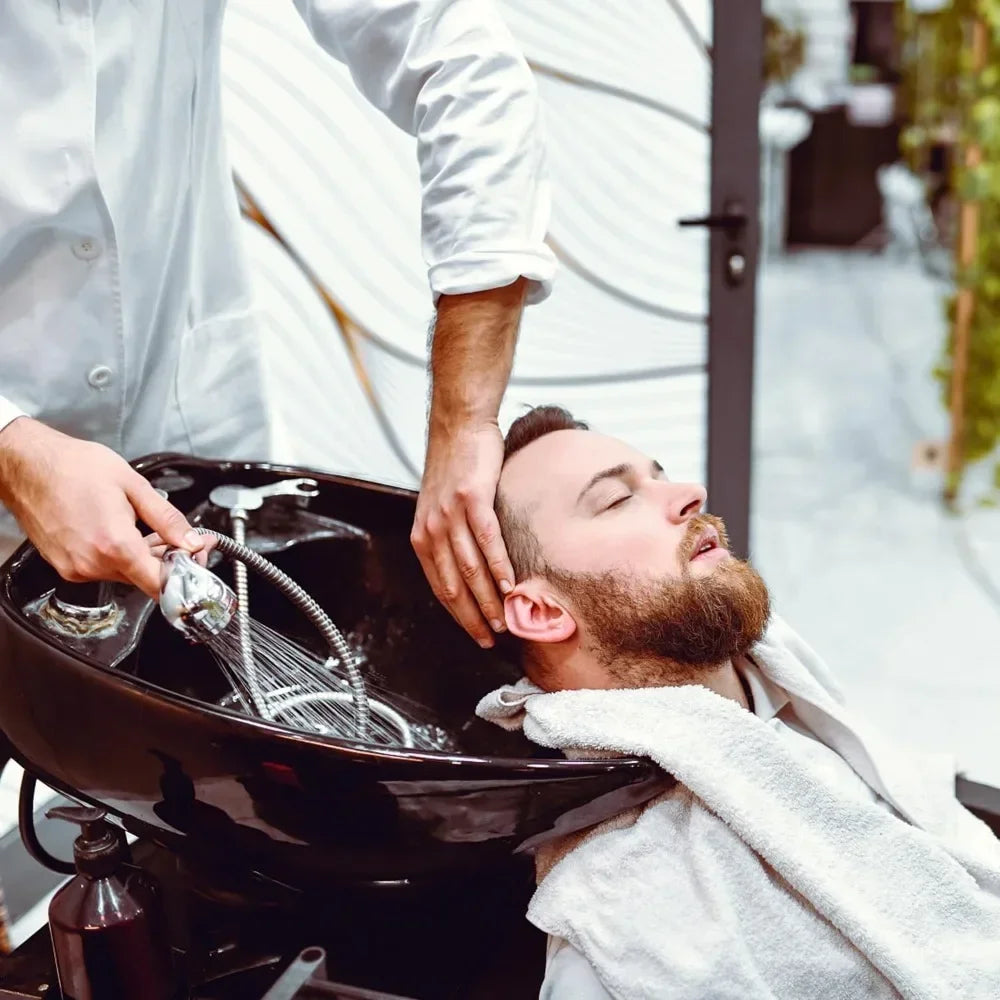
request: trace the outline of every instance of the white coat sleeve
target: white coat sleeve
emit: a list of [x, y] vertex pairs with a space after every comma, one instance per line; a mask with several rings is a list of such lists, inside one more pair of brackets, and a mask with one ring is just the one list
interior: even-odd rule
[[25, 412], [9, 400], [0, 395], [0, 431], [14, 420], [21, 416], [26, 416]]
[[416, 137], [422, 192], [422, 242], [432, 295], [455, 294], [506, 286], [521, 276], [531, 279], [527, 301], [539, 301], [548, 295], [556, 268], [555, 258], [544, 240], [549, 221], [550, 199], [539, 101], [534, 76], [491, 0], [293, 0], [316, 42], [348, 68], [359, 91], [395, 124]]
[[550, 938], [548, 950], [545, 975], [538, 1000], [613, 1000], [601, 982], [593, 968], [582, 954], [565, 941]]

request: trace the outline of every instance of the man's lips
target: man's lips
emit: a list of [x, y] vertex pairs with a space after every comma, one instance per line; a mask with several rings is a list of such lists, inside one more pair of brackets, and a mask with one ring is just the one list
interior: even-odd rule
[[718, 532], [714, 527], [707, 527], [701, 533], [692, 551], [690, 561], [704, 560], [718, 557], [719, 553], [725, 553], [725, 549], [721, 546]]

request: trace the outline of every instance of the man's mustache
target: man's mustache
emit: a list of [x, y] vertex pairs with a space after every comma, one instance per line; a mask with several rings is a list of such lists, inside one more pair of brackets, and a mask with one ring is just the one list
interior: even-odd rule
[[682, 564], [689, 562], [706, 529], [712, 527], [718, 533], [720, 546], [729, 549], [729, 541], [724, 522], [719, 518], [713, 515], [705, 513], [692, 518], [679, 549]]

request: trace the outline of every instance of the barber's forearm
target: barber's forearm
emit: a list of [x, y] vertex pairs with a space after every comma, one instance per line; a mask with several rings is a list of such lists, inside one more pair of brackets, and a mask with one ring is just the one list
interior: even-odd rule
[[430, 417], [430, 436], [496, 422], [500, 405], [510, 376], [525, 297], [527, 282], [523, 277], [511, 285], [485, 291], [459, 295], [444, 295], [439, 299], [431, 355], [432, 394]]

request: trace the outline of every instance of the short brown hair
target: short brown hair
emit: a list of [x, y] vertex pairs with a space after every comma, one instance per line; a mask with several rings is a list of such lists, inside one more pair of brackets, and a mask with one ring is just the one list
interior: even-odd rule
[[[526, 512], [515, 508], [504, 499], [498, 488], [495, 503], [495, 509], [517, 582], [544, 570], [545, 562], [539, 540], [530, 525]], [[587, 424], [574, 418], [567, 409], [554, 405], [535, 406], [516, 419], [509, 428], [505, 439], [504, 462], [523, 448], [547, 434], [562, 430], [590, 430]]]

